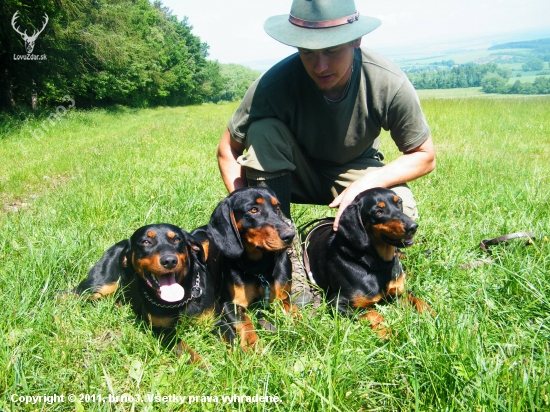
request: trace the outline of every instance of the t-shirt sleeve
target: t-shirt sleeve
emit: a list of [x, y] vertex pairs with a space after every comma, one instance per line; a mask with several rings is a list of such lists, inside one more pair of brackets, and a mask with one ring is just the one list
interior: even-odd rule
[[431, 132], [421, 107], [419, 98], [414, 88], [406, 77], [398, 90], [389, 107], [387, 115], [387, 123], [392, 138], [401, 152], [406, 152], [418, 147], [427, 140]]
[[250, 124], [259, 119], [271, 117], [275, 117], [275, 113], [268, 100], [263, 88], [260, 83], [261, 76], [250, 86], [237, 109], [231, 118], [228, 124], [228, 128], [233, 138], [238, 142], [243, 143], [246, 137]]

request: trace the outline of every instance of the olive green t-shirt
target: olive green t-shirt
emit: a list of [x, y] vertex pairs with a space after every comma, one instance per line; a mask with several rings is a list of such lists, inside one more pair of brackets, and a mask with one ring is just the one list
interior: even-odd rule
[[297, 53], [281, 61], [265, 73], [251, 85], [228, 125], [232, 137], [239, 142], [244, 142], [250, 123], [263, 118], [276, 118], [287, 124], [305, 154], [311, 158], [330, 163], [343, 164], [361, 156], [374, 157], [379, 149], [379, 137], [381, 129], [389, 130], [392, 138], [402, 153], [418, 147], [429, 137], [430, 131], [415, 90], [405, 74], [393, 63], [379, 54], [366, 49], [356, 49], [353, 65], [353, 74], [347, 98], [335, 104], [327, 103], [322, 93], [306, 72]]

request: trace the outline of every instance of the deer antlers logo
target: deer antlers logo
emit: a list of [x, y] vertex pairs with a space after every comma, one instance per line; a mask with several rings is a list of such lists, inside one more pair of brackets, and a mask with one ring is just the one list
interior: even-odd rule
[[28, 54], [32, 54], [35, 44], [35, 42], [40, 33], [44, 30], [49, 20], [47, 13], [44, 14], [45, 20], [41, 29], [38, 31], [35, 30], [31, 36], [27, 35], [26, 30], [22, 33], [16, 25], [16, 21], [19, 16], [17, 10], [13, 16], [11, 23], [14, 30], [21, 36], [25, 43], [25, 47]]

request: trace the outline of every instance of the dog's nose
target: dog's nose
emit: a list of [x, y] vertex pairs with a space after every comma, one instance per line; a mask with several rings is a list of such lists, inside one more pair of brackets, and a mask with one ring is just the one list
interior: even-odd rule
[[418, 226], [418, 224], [414, 222], [411, 223], [411, 224], [406, 227], [406, 230], [407, 234], [412, 235], [413, 235], [416, 233]]
[[172, 269], [177, 266], [178, 262], [178, 260], [177, 256], [173, 255], [166, 255], [168, 256], [163, 256], [160, 260], [161, 265], [165, 268], [168, 269]]
[[280, 238], [288, 245], [291, 244], [292, 241], [295, 235], [295, 231], [293, 230], [286, 230], [280, 234]]

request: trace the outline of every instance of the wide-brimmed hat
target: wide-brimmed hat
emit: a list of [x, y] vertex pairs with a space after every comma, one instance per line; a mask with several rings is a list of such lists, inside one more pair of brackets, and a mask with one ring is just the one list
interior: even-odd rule
[[354, 0], [293, 0], [290, 14], [273, 16], [267, 19], [264, 24], [264, 28], [268, 35], [280, 42], [291, 46], [315, 50], [331, 47], [349, 42], [361, 37], [377, 28], [382, 23], [378, 18], [360, 15], [355, 6]]

